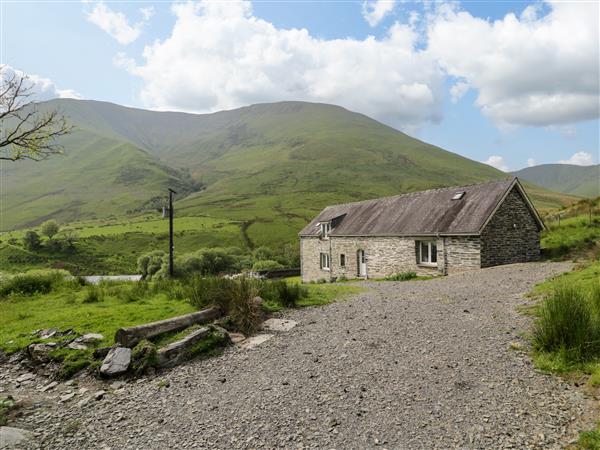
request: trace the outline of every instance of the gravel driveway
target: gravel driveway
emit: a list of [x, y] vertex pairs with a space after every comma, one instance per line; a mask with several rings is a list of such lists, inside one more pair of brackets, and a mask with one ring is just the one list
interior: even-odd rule
[[[171, 448], [407, 448], [559, 448], [574, 437], [592, 410], [580, 391], [554, 377], [537, 372], [524, 352], [511, 348], [511, 343], [523, 342], [531, 319], [516, 312], [516, 307], [527, 302], [522, 297], [535, 283], [569, 268], [569, 264], [541, 263], [498, 267], [427, 281], [364, 283], [369, 289], [350, 300], [316, 308], [290, 311], [285, 316], [300, 323], [288, 333], [281, 333], [250, 351], [231, 347], [222, 357], [191, 363], [126, 386], [100, 399], [78, 407], [75, 402], [40, 408], [16, 425], [37, 431], [37, 446], [56, 448], [166, 449]], [[169, 380], [170, 387], [158, 387], [158, 379]]]

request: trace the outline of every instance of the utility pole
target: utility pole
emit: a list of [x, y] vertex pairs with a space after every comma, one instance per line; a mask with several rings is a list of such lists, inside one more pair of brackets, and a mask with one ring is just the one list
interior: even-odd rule
[[173, 195], [177, 192], [169, 188], [169, 249], [169, 274], [170, 278], [173, 278], [174, 272], [173, 262], [174, 260], [174, 249], [173, 228], [173, 218], [174, 214], [173, 207]]

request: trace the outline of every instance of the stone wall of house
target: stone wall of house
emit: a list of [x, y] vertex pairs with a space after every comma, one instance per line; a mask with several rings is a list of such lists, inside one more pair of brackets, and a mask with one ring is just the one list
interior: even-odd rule
[[[416, 238], [408, 237], [338, 237], [332, 236], [328, 239], [320, 239], [316, 237], [301, 237], [302, 282], [315, 281], [321, 279], [329, 280], [335, 278], [345, 277], [350, 279], [358, 277], [358, 250], [364, 250], [367, 262], [367, 278], [380, 278], [402, 272], [413, 271], [420, 275], [427, 275], [436, 274], [443, 269], [440, 263], [438, 268], [421, 266], [417, 264], [417, 255]], [[320, 268], [320, 252], [330, 252], [331, 256], [330, 270], [324, 270]], [[438, 240], [438, 262], [442, 262], [443, 250], [440, 240]], [[341, 266], [341, 254], [345, 255], [345, 266]]]
[[[445, 261], [445, 274], [480, 268], [480, 238], [477, 236], [452, 236], [442, 238], [443, 246], [438, 246], [438, 262]], [[444, 249], [443, 251], [444, 255], [440, 256], [439, 251], [440, 247]]]
[[497, 265], [521, 262], [527, 262], [539, 260], [540, 256], [540, 234], [536, 220], [518, 189], [514, 187], [481, 233], [481, 267], [487, 267]]
[[321, 239], [317, 237], [301, 237], [300, 242], [301, 270], [301, 278], [303, 282], [316, 281], [320, 279], [330, 280], [331, 276], [331, 271], [322, 270], [320, 267], [320, 252], [330, 253], [330, 239]]

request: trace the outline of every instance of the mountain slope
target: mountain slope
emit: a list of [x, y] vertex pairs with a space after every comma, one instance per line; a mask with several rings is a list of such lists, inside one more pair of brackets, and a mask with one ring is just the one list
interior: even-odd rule
[[[121, 214], [142, 208], [151, 199], [166, 192], [167, 185], [183, 192], [176, 205], [178, 215], [207, 215], [243, 221], [245, 237], [254, 242], [288, 240], [324, 205], [443, 186], [465, 184], [507, 177], [503, 172], [417, 140], [367, 117], [336, 106], [301, 102], [286, 102], [256, 105], [235, 110], [203, 115], [139, 110], [102, 102], [75, 100], [52, 100], [39, 107], [60, 109], [76, 127], [76, 131], [63, 140], [67, 155], [36, 163], [24, 162], [3, 165], [2, 230], [34, 224], [48, 217], [56, 217], [62, 221]], [[558, 206], [563, 200], [547, 192], [538, 192], [541, 206]], [[206, 189], [186, 196], [194, 188], [182, 169], [189, 170], [196, 181], [206, 185]]]
[[600, 165], [586, 166], [582, 166], [562, 164], [547, 164], [526, 168], [512, 173], [516, 176], [523, 179], [556, 192], [586, 197], [595, 197], [600, 195]]

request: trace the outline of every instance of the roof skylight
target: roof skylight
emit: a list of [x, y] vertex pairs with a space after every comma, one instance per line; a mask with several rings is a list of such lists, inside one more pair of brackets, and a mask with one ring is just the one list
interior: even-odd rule
[[460, 192], [455, 193], [453, 197], [452, 196], [452, 200], [458, 200], [462, 199], [466, 192], [462, 191]]

